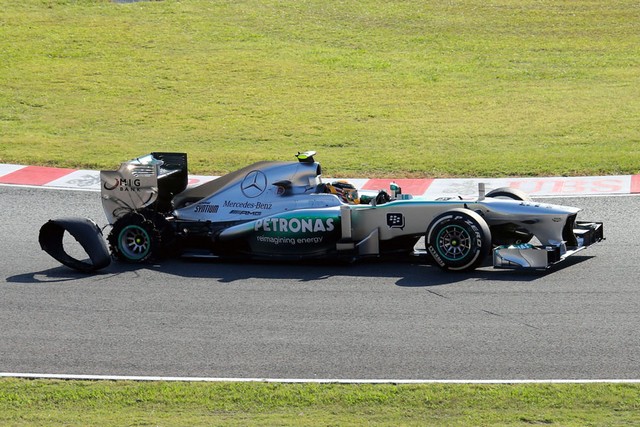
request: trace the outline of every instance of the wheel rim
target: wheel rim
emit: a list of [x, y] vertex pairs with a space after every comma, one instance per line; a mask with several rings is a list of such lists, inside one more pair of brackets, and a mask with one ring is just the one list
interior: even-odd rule
[[462, 227], [456, 225], [452, 225], [444, 228], [438, 233], [436, 242], [439, 255], [449, 261], [459, 261], [463, 259], [468, 255], [472, 248], [472, 239], [467, 230]]
[[149, 253], [151, 245], [151, 240], [149, 234], [141, 227], [137, 225], [129, 225], [122, 230], [119, 236], [118, 243], [122, 254], [129, 259], [133, 260], [142, 259]]

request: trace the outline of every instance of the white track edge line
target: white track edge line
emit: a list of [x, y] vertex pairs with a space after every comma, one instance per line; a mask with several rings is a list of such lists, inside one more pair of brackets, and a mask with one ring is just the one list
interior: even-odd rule
[[74, 380], [109, 381], [123, 381], [152, 382], [156, 381], [173, 382], [249, 382], [272, 383], [299, 383], [322, 384], [591, 384], [600, 383], [623, 384], [640, 384], [640, 379], [489, 379], [485, 380], [445, 379], [428, 379], [420, 380], [398, 379], [303, 379], [271, 378], [231, 378], [197, 377], [147, 376], [101, 375], [44, 374], [36, 373], [0, 373], [0, 378], [45, 379]]

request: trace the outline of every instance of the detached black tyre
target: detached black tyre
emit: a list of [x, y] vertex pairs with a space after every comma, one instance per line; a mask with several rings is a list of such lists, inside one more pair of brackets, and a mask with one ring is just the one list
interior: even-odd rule
[[146, 219], [142, 214], [132, 213], [124, 216], [116, 221], [108, 237], [109, 244], [112, 255], [118, 260], [130, 263], [139, 263], [147, 261], [158, 254], [160, 246], [160, 234], [156, 229], [152, 221]]
[[478, 267], [490, 253], [492, 247], [491, 240], [491, 233], [485, 220], [475, 212], [465, 209], [453, 209], [436, 217], [429, 227], [425, 236], [426, 249], [440, 268], [449, 271], [469, 271]]

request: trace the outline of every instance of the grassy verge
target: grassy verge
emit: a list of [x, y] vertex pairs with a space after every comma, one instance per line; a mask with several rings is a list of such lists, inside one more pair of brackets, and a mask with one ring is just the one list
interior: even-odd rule
[[317, 425], [460, 425], [528, 425], [535, 424], [568, 426], [603, 425], [637, 425], [640, 421], [640, 387], [636, 385], [596, 384], [526, 385], [370, 385], [233, 383], [162, 383], [59, 381], [4, 379], [0, 382], [0, 424], [13, 426], [66, 425], [152, 425], [156, 426], [201, 425], [289, 425], [294, 426]]
[[548, 4], [530, 0], [428, 2], [417, 0], [390, 2], [349, 0], [333, 4], [322, 0], [167, 1], [124, 4], [90, 0], [6, 0], [0, 12], [0, 162], [112, 169], [121, 161], [153, 150], [177, 150], [189, 152], [192, 172], [220, 174], [261, 159], [290, 159], [297, 150], [317, 149], [328, 175], [337, 176], [515, 176], [637, 173], [640, 169], [640, 26], [640, 9], [635, 0], [610, 2], [565, 0]]

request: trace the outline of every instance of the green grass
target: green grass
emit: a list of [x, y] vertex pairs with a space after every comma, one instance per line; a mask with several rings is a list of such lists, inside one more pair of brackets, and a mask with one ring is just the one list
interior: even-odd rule
[[305, 426], [312, 425], [358, 426], [362, 425], [467, 426], [472, 425], [495, 426], [552, 425], [563, 426], [612, 426], [637, 425], [640, 421], [640, 387], [636, 385], [606, 384], [514, 385], [380, 385], [243, 383], [121, 382], [56, 381], [3, 379], [0, 383], [0, 424], [11, 426], [89, 425], [94, 426], [183, 426], [216, 425]]
[[604, 1], [563, 0], [550, 3], [530, 0], [391, 1], [357, 0], [330, 2], [323, 0], [167, 1], [121, 4], [90, 0], [4, 0], [0, 15], [0, 162], [111, 169], [124, 160], [155, 150], [188, 151], [191, 172], [221, 174], [261, 159], [290, 159], [297, 150], [316, 149], [328, 175], [380, 177], [514, 176], [638, 173], [640, 169], [640, 7], [636, 0]]

